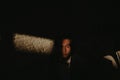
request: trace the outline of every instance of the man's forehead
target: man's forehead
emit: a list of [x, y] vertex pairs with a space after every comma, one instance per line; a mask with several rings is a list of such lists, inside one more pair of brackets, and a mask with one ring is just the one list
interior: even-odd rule
[[64, 39], [63, 38], [63, 42], [70, 42], [70, 39], [66, 39], [68, 38]]
[[64, 39], [63, 42], [63, 44], [70, 44], [70, 39]]

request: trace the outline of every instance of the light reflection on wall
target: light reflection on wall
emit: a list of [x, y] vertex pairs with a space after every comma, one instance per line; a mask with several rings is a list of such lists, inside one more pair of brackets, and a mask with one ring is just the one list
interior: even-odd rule
[[53, 48], [54, 42], [54, 40], [41, 37], [38, 37], [24, 34], [20, 34], [16, 33], [13, 38], [13, 41], [14, 45], [17, 50], [26, 51], [24, 52], [28, 51], [26, 52], [40, 53], [50, 54]]

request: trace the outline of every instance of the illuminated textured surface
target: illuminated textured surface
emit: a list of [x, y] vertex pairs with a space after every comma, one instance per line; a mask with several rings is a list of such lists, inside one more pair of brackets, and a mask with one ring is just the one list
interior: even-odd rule
[[20, 34], [15, 34], [14, 37], [14, 44], [16, 49], [19, 50], [30, 52], [39, 53], [43, 53], [50, 54], [52, 50], [54, 43], [54, 41], [50, 39], [38, 37], [28, 35]]

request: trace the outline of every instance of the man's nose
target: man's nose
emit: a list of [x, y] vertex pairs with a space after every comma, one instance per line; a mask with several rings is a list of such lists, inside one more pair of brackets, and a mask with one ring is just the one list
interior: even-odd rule
[[65, 51], [66, 53], [66, 49], [65, 47]]
[[67, 51], [66, 47], [65, 50], [64, 48], [65, 52]]

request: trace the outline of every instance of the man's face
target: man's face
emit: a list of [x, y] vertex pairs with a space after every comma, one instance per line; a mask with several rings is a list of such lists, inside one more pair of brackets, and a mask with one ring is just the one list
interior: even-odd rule
[[71, 48], [70, 44], [70, 40], [68, 39], [64, 39], [62, 42], [62, 55], [65, 59], [66, 58], [70, 55]]

